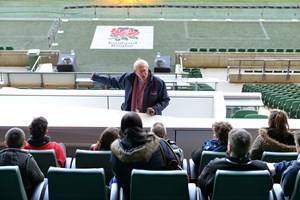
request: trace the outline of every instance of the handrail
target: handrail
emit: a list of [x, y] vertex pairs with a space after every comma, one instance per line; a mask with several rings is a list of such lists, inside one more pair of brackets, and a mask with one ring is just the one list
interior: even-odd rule
[[[294, 62], [299, 62], [300, 64], [300, 59], [286, 58], [256, 58], [252, 59], [238, 58], [229, 58], [228, 60], [227, 73], [228, 76], [230, 68], [234, 68], [238, 67], [238, 74], [241, 74], [242, 72], [242, 68], [257, 68], [262, 69], [262, 73], [265, 74], [266, 70], [267, 66], [268, 67], [267, 63], [270, 62], [281, 62], [281, 66], [279, 67], [287, 67], [287, 75], [289, 75], [292, 66], [291, 63]], [[243, 62], [250, 62], [262, 62], [262, 64], [260, 65], [255, 65], [251, 66], [247, 65], [248, 66], [243, 66]], [[234, 62], [238, 62], [238, 65], [234, 65], [233, 66]], [[299, 67], [299, 71], [300, 70], [300, 66], [297, 65], [292, 67]], [[274, 66], [274, 68], [278, 68], [278, 66]], [[286, 63], [286, 65], [282, 64], [285, 63]]]

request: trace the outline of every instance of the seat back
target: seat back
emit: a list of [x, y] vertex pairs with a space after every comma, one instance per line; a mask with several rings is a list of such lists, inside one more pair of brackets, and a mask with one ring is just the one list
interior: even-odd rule
[[298, 172], [295, 183], [293, 192], [290, 198], [290, 200], [299, 200], [300, 198], [300, 171], [298, 171]]
[[106, 180], [107, 185], [111, 179], [114, 175], [113, 176], [112, 168], [110, 162], [111, 151], [95, 151], [83, 150], [77, 149], [75, 155], [75, 167], [78, 168], [104, 168]]
[[221, 158], [226, 157], [226, 152], [222, 152], [208, 151], [202, 151], [200, 162], [199, 166], [198, 175], [200, 175], [204, 167], [212, 160], [216, 158]]
[[276, 152], [264, 151], [262, 155], [262, 156], [261, 160], [267, 162], [280, 162], [286, 160], [284, 161], [296, 160], [298, 156], [298, 153], [296, 152]]
[[46, 150], [29, 150], [29, 153], [33, 156], [39, 167], [43, 173], [45, 177], [47, 177], [47, 173], [50, 166], [57, 167], [58, 167], [58, 164], [56, 156], [55, 151], [54, 149], [50, 149]]
[[258, 112], [254, 110], [240, 110], [236, 111], [236, 113], [231, 117], [234, 118], [243, 118], [248, 114], [258, 114]]
[[91, 199], [106, 200], [107, 198], [107, 194], [106, 190], [104, 168], [82, 169], [70, 169], [55, 167], [50, 167], [48, 173], [48, 190], [46, 190], [45, 196], [47, 196], [52, 200], [72, 199], [73, 200]]
[[162, 171], [154, 170], [143, 170], [133, 169], [131, 177], [131, 189], [130, 199], [133, 200], [142, 200], [140, 199], [147, 200], [162, 200], [169, 199], [176, 200], [189, 199], [188, 178], [187, 172], [183, 170], [181, 171], [175, 170], [171, 171], [167, 170]]
[[20, 172], [18, 166], [1, 166], [0, 169], [0, 197], [1, 199], [20, 200], [27, 200], [27, 197], [26, 192], [24, 188], [23, 183]]
[[267, 170], [245, 171], [237, 171], [221, 170], [217, 170], [215, 179], [214, 184], [212, 200], [242, 200], [240, 199], [247, 200], [268, 200], [270, 193], [269, 187], [270, 189], [270, 175]]
[[259, 114], [248, 114], [243, 118], [252, 119], [268, 119], [268, 116], [267, 115]]

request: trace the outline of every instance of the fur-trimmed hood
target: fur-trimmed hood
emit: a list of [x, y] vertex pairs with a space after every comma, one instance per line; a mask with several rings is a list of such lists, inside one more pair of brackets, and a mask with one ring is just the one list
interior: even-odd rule
[[159, 148], [160, 140], [154, 133], [150, 132], [149, 132], [146, 138], [150, 140], [150, 141], [131, 149], [124, 149], [122, 145], [124, 139], [118, 139], [114, 141], [111, 145], [111, 150], [114, 155], [122, 162], [132, 163], [144, 161], [149, 161], [149, 160], [154, 152]]
[[274, 151], [278, 150], [279, 151], [289, 152], [296, 151], [296, 149], [295, 145], [288, 145], [280, 142], [272, 138], [268, 135], [268, 130], [263, 128], [261, 129], [259, 129], [259, 136], [261, 137], [262, 141], [266, 146], [270, 146], [271, 149], [274, 149]]

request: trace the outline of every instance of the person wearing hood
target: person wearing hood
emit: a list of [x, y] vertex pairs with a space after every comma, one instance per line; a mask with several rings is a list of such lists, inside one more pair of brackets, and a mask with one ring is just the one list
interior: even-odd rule
[[271, 172], [268, 167], [268, 166], [265, 162], [258, 160], [251, 160], [249, 156], [249, 150], [252, 138], [250, 133], [243, 129], [232, 129], [229, 133], [227, 151], [227, 156], [224, 158], [216, 158], [210, 162], [204, 168], [197, 180], [197, 183], [201, 190], [203, 195], [207, 196], [212, 197], [213, 190], [216, 171], [219, 169], [222, 170], [234, 170], [241, 171], [262, 170], [268, 170], [270, 173], [270, 183], [269, 188], [272, 189], [273, 185], [273, 181]]
[[251, 147], [250, 152], [251, 159], [256, 159], [260, 160], [264, 151], [279, 152], [295, 152], [296, 150], [295, 145], [294, 138], [293, 134], [289, 131], [288, 118], [287, 114], [283, 111], [276, 109], [272, 109], [270, 113], [268, 120], [268, 128], [263, 128], [259, 129], [259, 134], [256, 138]]
[[131, 111], [143, 113], [147, 113], [152, 116], [153, 115], [162, 115], [162, 110], [164, 110], [169, 104], [170, 99], [168, 95], [165, 82], [158, 77], [154, 76], [149, 69], [149, 65], [147, 61], [143, 59], [137, 59], [133, 65], [133, 72], [128, 72], [123, 74], [119, 76], [110, 76], [102, 75], [97, 73], [93, 73], [90, 77], [91, 81], [92, 80], [113, 88], [121, 89], [125, 90], [125, 98], [124, 102], [121, 106], [121, 109], [125, 111]]
[[[18, 166], [19, 168], [23, 183], [28, 199], [31, 199], [34, 190], [38, 184], [44, 180], [44, 175], [41, 171], [39, 167], [31, 154], [27, 151], [22, 150], [25, 144], [25, 134], [23, 130], [15, 127], [8, 130], [5, 135], [5, 139], [4, 144], [6, 148], [0, 151], [0, 166]], [[4, 185], [6, 180], [0, 180], [3, 181]]]
[[[144, 131], [142, 121], [139, 115], [135, 112], [129, 112], [124, 115], [121, 120], [121, 138], [114, 141], [111, 145], [111, 165], [115, 176], [113, 179], [117, 182], [119, 187], [122, 187], [125, 194], [129, 195], [130, 190], [130, 186], [131, 172], [133, 169], [156, 170], [166, 170], [168, 162], [175, 160], [179, 163], [178, 159], [175, 154], [165, 141], [157, 136], [153, 133]], [[164, 158], [163, 151], [165, 156], [166, 160]]]

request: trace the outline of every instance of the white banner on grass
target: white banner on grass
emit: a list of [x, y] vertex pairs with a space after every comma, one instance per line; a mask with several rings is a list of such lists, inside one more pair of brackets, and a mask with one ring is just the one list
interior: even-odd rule
[[95, 32], [92, 43], [91, 44], [90, 49], [153, 49], [153, 26], [97, 26]]

